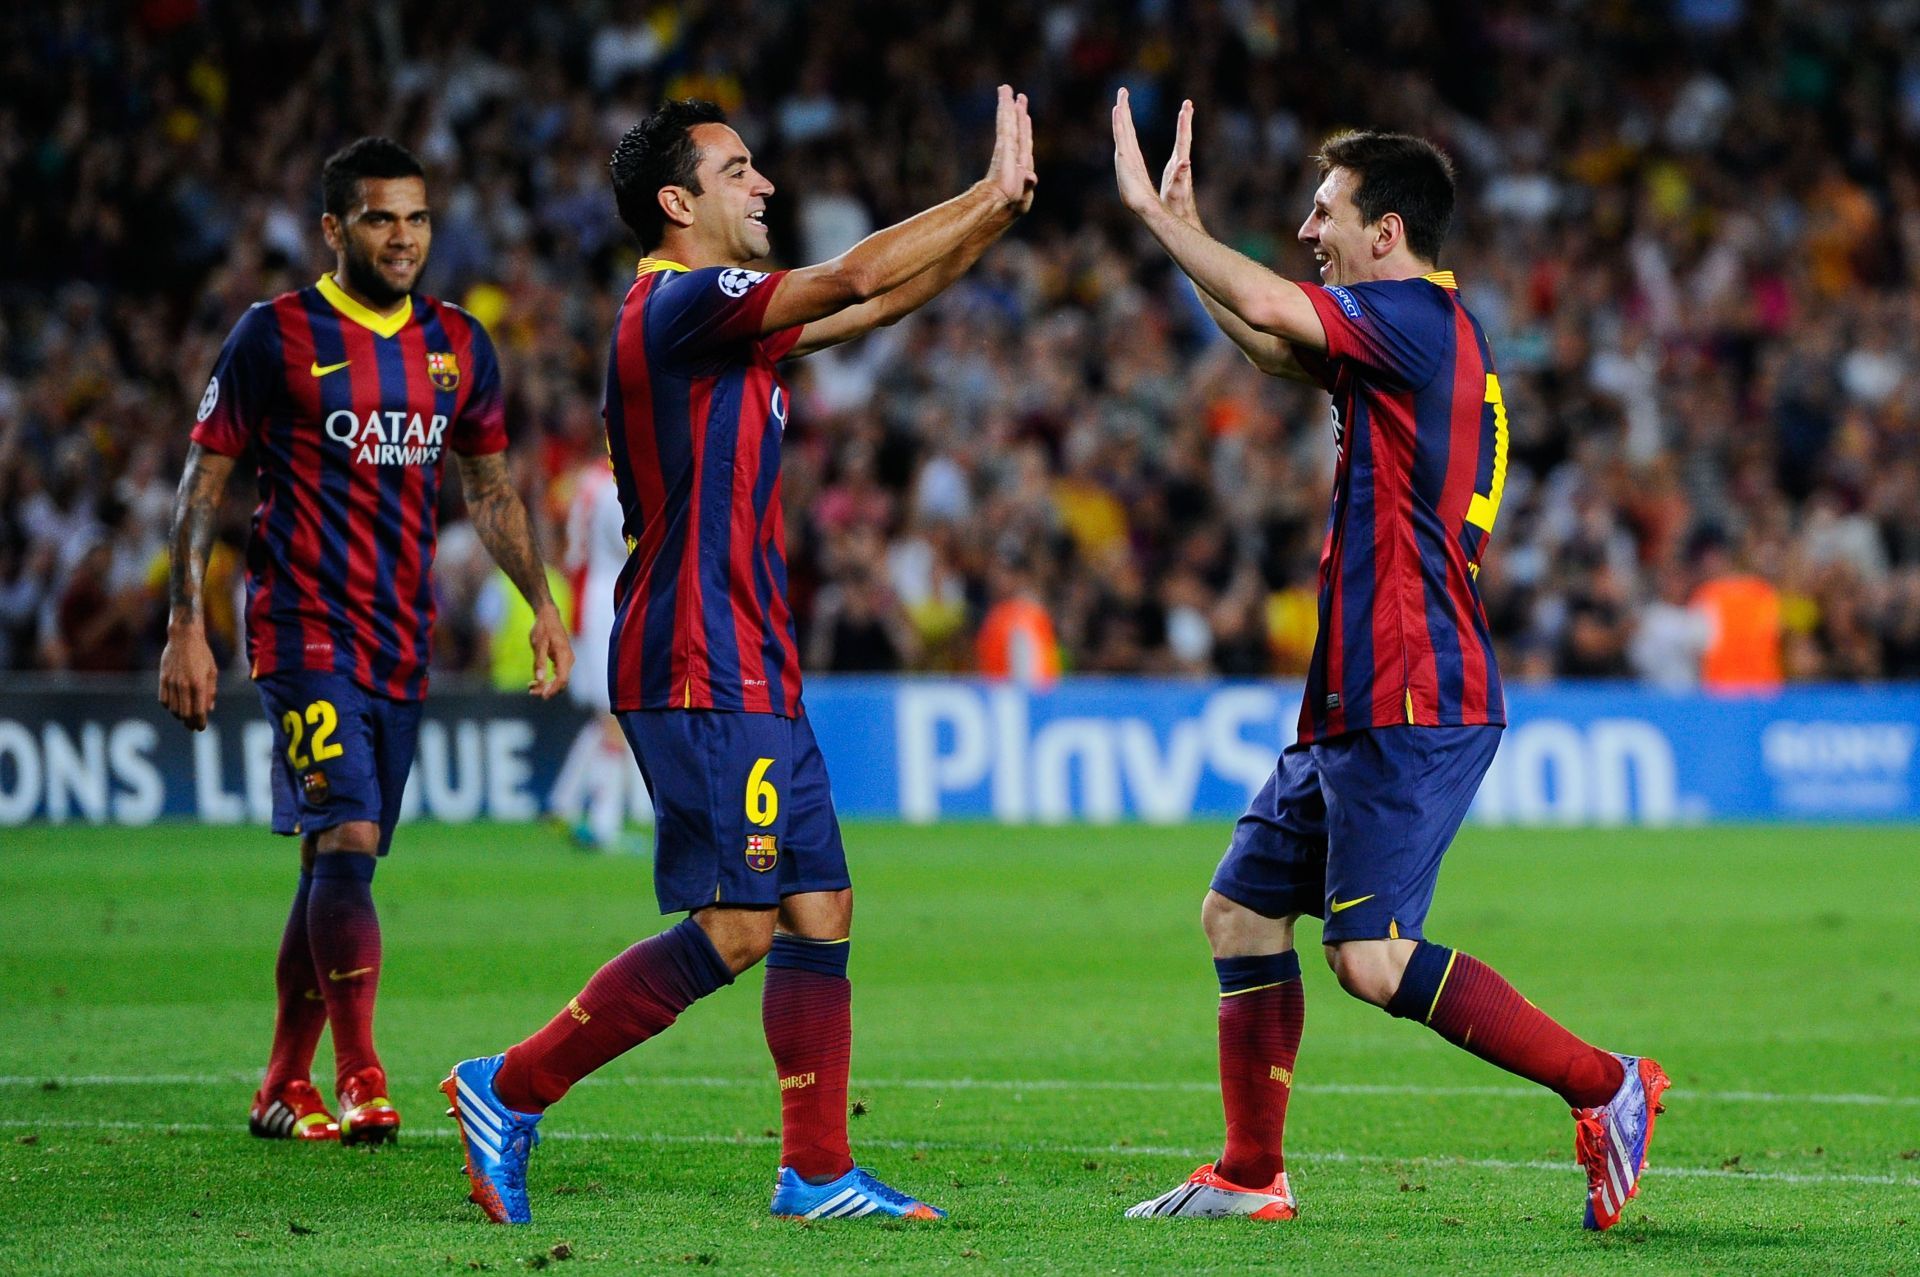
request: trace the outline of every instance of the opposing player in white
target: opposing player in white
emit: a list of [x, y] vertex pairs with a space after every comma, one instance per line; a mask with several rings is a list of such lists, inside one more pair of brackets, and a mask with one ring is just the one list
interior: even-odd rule
[[578, 472], [567, 524], [565, 569], [580, 582], [575, 604], [577, 668], [582, 671], [569, 686], [576, 703], [597, 712], [574, 741], [555, 792], [555, 808], [574, 822], [574, 838], [584, 846], [603, 851], [619, 850], [630, 807], [646, 802], [645, 790], [611, 707], [607, 674], [608, 653], [614, 618], [614, 585], [628, 555], [621, 507], [611, 470], [603, 463], [589, 463]]

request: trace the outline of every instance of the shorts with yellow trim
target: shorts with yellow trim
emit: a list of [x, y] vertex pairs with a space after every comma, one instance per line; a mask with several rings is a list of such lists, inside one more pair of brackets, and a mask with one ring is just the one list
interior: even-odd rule
[[273, 833], [308, 835], [351, 821], [375, 822], [380, 829], [379, 855], [386, 855], [401, 811], [402, 798], [415, 755], [423, 702], [391, 699], [363, 689], [347, 676], [328, 672], [289, 670], [260, 676], [255, 684], [274, 734], [274, 765], [271, 772]]
[[1239, 822], [1211, 884], [1214, 891], [1266, 917], [1306, 915], [1324, 918], [1323, 942], [1392, 938], [1421, 939], [1442, 861], [1498, 748], [1500, 726], [1396, 726], [1356, 731], [1313, 744], [1290, 746]]
[[823, 758], [806, 717], [719, 710], [671, 709], [621, 712], [618, 717], [651, 794], [656, 815], [654, 868], [656, 895], [663, 914], [714, 906], [773, 907], [788, 895], [850, 887], [843, 843]]

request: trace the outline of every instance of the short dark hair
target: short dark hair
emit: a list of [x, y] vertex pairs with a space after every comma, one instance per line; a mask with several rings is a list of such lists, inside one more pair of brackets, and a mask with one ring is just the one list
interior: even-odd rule
[[698, 178], [700, 151], [691, 138], [691, 128], [700, 123], [727, 123], [725, 111], [715, 103], [700, 99], [667, 100], [650, 116], [628, 130], [614, 150], [608, 166], [620, 217], [636, 236], [642, 249], [650, 252], [663, 239], [667, 220], [658, 200], [658, 191], [667, 186], [682, 186], [696, 194], [703, 193]]
[[362, 137], [337, 151], [325, 161], [322, 172], [324, 211], [343, 218], [360, 197], [359, 184], [363, 179], [392, 179], [425, 176], [425, 170], [418, 158], [405, 147], [387, 137]]
[[1413, 135], [1351, 130], [1328, 138], [1315, 158], [1323, 174], [1336, 167], [1352, 170], [1360, 179], [1351, 197], [1366, 225], [1374, 224], [1390, 211], [1399, 214], [1406, 229], [1407, 243], [1416, 257], [1435, 264], [1449, 229], [1455, 197], [1454, 167], [1448, 156], [1431, 142]]

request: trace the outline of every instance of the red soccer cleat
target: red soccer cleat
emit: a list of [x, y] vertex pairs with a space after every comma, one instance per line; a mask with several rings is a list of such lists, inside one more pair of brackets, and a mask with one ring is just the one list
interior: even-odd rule
[[350, 1075], [342, 1083], [339, 1090], [343, 1111], [339, 1124], [339, 1138], [342, 1144], [352, 1145], [364, 1143], [375, 1145], [394, 1141], [400, 1126], [400, 1115], [386, 1095], [387, 1084], [384, 1070], [374, 1065]]
[[341, 1127], [327, 1110], [322, 1098], [310, 1081], [301, 1078], [284, 1084], [276, 1096], [269, 1098], [262, 1092], [257, 1092], [250, 1111], [249, 1132], [259, 1138], [307, 1141], [334, 1141], [341, 1138]]
[[1588, 1188], [1584, 1227], [1598, 1232], [1618, 1224], [1627, 1202], [1637, 1196], [1657, 1116], [1664, 1112], [1663, 1096], [1672, 1083], [1659, 1064], [1651, 1059], [1623, 1055], [1624, 1079], [1612, 1100], [1600, 1107], [1572, 1110], [1576, 1121], [1575, 1156], [1587, 1174]]

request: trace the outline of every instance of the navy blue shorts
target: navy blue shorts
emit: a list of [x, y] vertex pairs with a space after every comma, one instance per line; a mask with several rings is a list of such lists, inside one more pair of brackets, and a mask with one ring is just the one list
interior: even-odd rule
[[379, 855], [387, 853], [416, 749], [422, 702], [394, 700], [366, 691], [343, 675], [305, 671], [282, 671], [255, 680], [264, 707], [275, 733], [275, 766], [272, 771], [273, 831], [279, 834], [312, 834], [351, 821], [374, 821], [380, 828]]
[[626, 711], [617, 715], [651, 794], [655, 811], [655, 884], [662, 913], [689, 911], [716, 904], [770, 908], [791, 894], [847, 889], [850, 879], [824, 761], [805, 715], [790, 719], [775, 714], [703, 710]]
[[1324, 918], [1323, 942], [1391, 938], [1421, 939], [1443, 855], [1455, 835], [1496, 752], [1502, 728], [1495, 726], [1435, 727], [1408, 726], [1355, 731], [1322, 743], [1290, 746], [1281, 756], [1275, 771], [1237, 823], [1229, 849], [1215, 872], [1211, 889], [1257, 913], [1275, 918], [1301, 914]]

